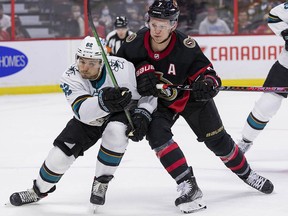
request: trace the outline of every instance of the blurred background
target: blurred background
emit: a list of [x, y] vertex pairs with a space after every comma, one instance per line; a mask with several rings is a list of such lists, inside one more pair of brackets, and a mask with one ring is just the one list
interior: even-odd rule
[[[85, 6], [88, 0], [0, 0], [0, 20], [3, 19], [3, 14], [11, 18], [11, 23], [7, 25], [0, 21], [0, 26], [1, 32], [0, 40], [26, 40], [44, 38], [72, 38], [83, 37], [90, 33], [86, 14], [87, 12]], [[280, 3], [286, 1], [268, 0], [177, 0], [181, 13], [179, 19], [178, 29], [190, 35], [231, 34], [231, 35], [246, 34], [271, 34], [271, 31], [267, 28], [266, 19], [270, 9]], [[129, 21], [129, 27], [131, 31], [135, 32], [144, 26], [144, 19], [146, 11], [153, 0], [95, 0], [90, 3], [92, 3], [93, 17], [94, 22], [102, 37], [106, 37], [109, 32], [113, 30], [113, 23], [116, 17], [123, 15], [127, 17]], [[213, 32], [203, 32], [200, 27], [202, 21], [206, 18], [210, 20], [219, 19], [223, 21], [227, 26], [229, 30], [221, 32], [221, 30], [217, 29]]]
[[[30, 93], [42, 93], [61, 92], [59, 85], [59, 78], [69, 65], [75, 61], [75, 53], [80, 42], [87, 35], [93, 36], [88, 20], [87, 11], [88, 0], [0, 0], [0, 95]], [[217, 72], [222, 79], [224, 85], [261, 86], [271, 67], [277, 59], [278, 55], [284, 48], [284, 42], [282, 37], [277, 37], [269, 28], [267, 24], [267, 17], [271, 8], [286, 1], [270, 0], [177, 0], [180, 10], [178, 29], [194, 38], [197, 42], [206, 56], [210, 59]], [[146, 13], [153, 0], [89, 0], [93, 22], [99, 36], [106, 39], [109, 45], [109, 38], [119, 30], [115, 23], [117, 17], [123, 16], [128, 20], [121, 24], [121, 34], [127, 36], [145, 26]]]

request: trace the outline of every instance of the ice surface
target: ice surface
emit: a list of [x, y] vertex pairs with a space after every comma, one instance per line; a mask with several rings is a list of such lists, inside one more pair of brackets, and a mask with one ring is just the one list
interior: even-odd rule
[[[0, 96], [0, 144], [1, 148], [0, 165], [0, 216], [20, 216], [24, 215], [35, 216], [78, 216], [92, 215], [92, 208], [89, 203], [90, 193], [99, 142], [87, 152], [84, 157], [79, 158], [66, 173], [58, 184], [55, 192], [39, 202], [35, 204], [19, 207], [5, 206], [13, 192], [31, 188], [33, 179], [37, 177], [39, 169], [52, 146], [53, 141], [65, 126], [67, 122], [72, 116], [72, 112], [62, 93], [51, 94], [4, 96]], [[263, 216], [286, 216], [288, 211], [288, 143], [287, 139], [288, 131], [288, 123], [287, 100], [283, 100], [283, 104], [279, 111], [256, 140], [254, 145], [246, 155], [251, 167], [260, 174], [268, 178], [274, 183], [275, 191], [270, 195], [263, 194], [249, 187], [225, 167], [222, 162], [209, 151], [203, 143], [198, 143], [195, 136], [183, 119], [179, 119], [173, 129], [174, 137], [184, 152], [190, 165], [192, 165], [199, 185], [203, 191], [207, 209], [193, 214], [197, 215], [214, 216], [218, 215], [227, 216], [239, 215], [244, 216], [258, 215]], [[176, 184], [161, 166], [158, 160], [146, 141], [142, 141], [138, 143], [130, 142], [121, 164], [109, 186], [105, 205], [99, 208], [96, 215], [114, 216], [171, 216], [182, 215], [174, 205], [174, 201], [177, 196]], [[236, 140], [240, 138], [240, 133], [246, 119], [260, 93], [250, 92], [221, 92], [215, 99], [226, 130]]]

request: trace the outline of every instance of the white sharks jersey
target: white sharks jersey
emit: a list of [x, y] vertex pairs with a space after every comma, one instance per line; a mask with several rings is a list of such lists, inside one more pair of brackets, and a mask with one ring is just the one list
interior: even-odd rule
[[[268, 25], [271, 29], [277, 36], [281, 36], [281, 32], [286, 29], [288, 29], [288, 2], [284, 3], [283, 3], [271, 9], [268, 19]], [[280, 64], [287, 68], [288, 68], [288, 50], [287, 52], [284, 48], [281, 53], [278, 57], [278, 60]]]
[[[64, 72], [60, 81], [61, 83], [60, 85], [65, 95], [68, 102], [71, 106], [74, 113], [75, 118], [84, 123], [89, 125], [96, 126], [101, 126], [109, 116], [109, 113], [101, 109], [98, 103], [98, 94], [99, 90], [105, 87], [114, 87], [112, 80], [110, 76], [107, 71], [105, 66], [103, 67], [102, 72], [100, 79], [93, 81], [87, 79], [83, 79], [78, 69], [77, 64], [72, 64], [68, 70]], [[131, 91], [132, 95], [132, 100], [138, 100], [138, 107], [147, 109], [151, 114], [157, 106], [157, 98], [152, 96], [146, 97], [142, 97], [138, 94], [137, 90], [135, 73], [135, 69], [132, 63], [129, 62], [122, 58], [114, 56], [107, 56], [108, 60], [119, 87], [126, 87]]]

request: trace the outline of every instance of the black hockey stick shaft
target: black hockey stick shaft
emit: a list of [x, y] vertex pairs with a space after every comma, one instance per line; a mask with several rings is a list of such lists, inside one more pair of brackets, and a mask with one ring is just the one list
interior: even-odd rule
[[[94, 25], [92, 16], [91, 5], [91, 0], [88, 0], [87, 4], [88, 20], [90, 26], [97, 43], [101, 50], [101, 54], [107, 71], [112, 81], [115, 88], [119, 90], [119, 86], [111, 68], [109, 63], [105, 52], [101, 42], [95, 26]], [[133, 131], [135, 130], [131, 117], [129, 110], [125, 109], [124, 110], [125, 114], [132, 129], [132, 130], [129, 135], [132, 136], [133, 136]]]
[[[256, 92], [266, 92], [283, 93], [288, 93], [288, 87], [265, 87], [247, 86], [223, 86], [216, 88], [220, 91], [237, 91]], [[157, 84], [157, 89], [161, 89], [174, 88], [180, 90], [184, 90], [191, 91], [193, 90], [191, 86], [189, 85], [183, 85], [165, 84]]]

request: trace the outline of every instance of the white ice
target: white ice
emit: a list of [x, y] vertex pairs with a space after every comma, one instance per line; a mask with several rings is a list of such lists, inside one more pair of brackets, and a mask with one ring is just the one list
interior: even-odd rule
[[[21, 207], [13, 207], [5, 204], [9, 201], [9, 196], [14, 192], [31, 188], [33, 179], [37, 177], [39, 169], [52, 146], [53, 141], [65, 126], [73, 114], [62, 93], [51, 94], [4, 96], [0, 96], [0, 150], [0, 216], [79, 216], [92, 215], [92, 210], [89, 202], [90, 192], [99, 142], [74, 163], [58, 183], [56, 191], [38, 203]], [[260, 174], [268, 178], [274, 183], [275, 191], [270, 195], [263, 194], [251, 188], [224, 166], [222, 162], [207, 149], [203, 143], [198, 143], [195, 136], [184, 121], [180, 118], [173, 128], [174, 138], [182, 148], [190, 165], [192, 165], [199, 185], [203, 191], [207, 209], [193, 214], [209, 216], [232, 216], [236, 215], [247, 216], [255, 215], [264, 216], [278, 215], [283, 216], [288, 214], [288, 123], [287, 100], [284, 100], [281, 108], [256, 140], [253, 147], [246, 155], [251, 167]], [[130, 142], [121, 164], [108, 188], [106, 204], [98, 209], [97, 215], [114, 216], [118, 215], [127, 216], [171, 216], [182, 215], [174, 205], [174, 201], [177, 196], [176, 184], [163, 168], [146, 141], [142, 141], [138, 143]], [[248, 114], [261, 93], [251, 92], [221, 92], [215, 99], [225, 127], [229, 134], [236, 140], [240, 138], [240, 133]]]

